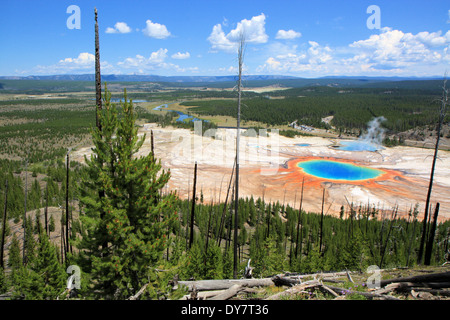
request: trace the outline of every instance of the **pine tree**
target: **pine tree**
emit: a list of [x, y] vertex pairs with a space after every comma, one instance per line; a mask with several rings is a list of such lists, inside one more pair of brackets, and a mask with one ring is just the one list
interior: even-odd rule
[[34, 232], [33, 221], [31, 216], [28, 216], [26, 220], [25, 246], [26, 254], [26, 264], [31, 263], [33, 263], [35, 258], [36, 258], [36, 241], [34, 237]]
[[301, 272], [312, 273], [322, 271], [324, 263], [323, 262], [323, 258], [320, 251], [318, 245], [317, 247], [313, 246], [313, 247], [310, 251], [305, 260], [301, 265]]
[[13, 271], [21, 266], [22, 262], [22, 259], [20, 251], [20, 244], [15, 233], [14, 233], [12, 237], [11, 246], [10, 244], [9, 253], [8, 266], [12, 268]]
[[366, 250], [367, 246], [360, 231], [358, 230], [350, 238], [344, 247], [340, 257], [339, 263], [341, 268], [349, 270], [363, 270], [367, 263], [367, 254]]
[[233, 253], [230, 247], [228, 250], [223, 253], [222, 263], [223, 265], [223, 278], [226, 279], [231, 279], [233, 276]]
[[154, 265], [161, 257], [166, 246], [168, 225], [175, 220], [175, 194], [161, 196], [161, 191], [168, 181], [170, 173], [162, 170], [161, 162], [156, 160], [151, 152], [145, 156], [136, 156], [146, 137], [138, 138], [132, 101], [127, 100], [126, 89], [124, 93], [125, 102], [121, 103], [120, 121], [118, 109], [110, 103], [110, 93], [105, 86], [104, 108], [98, 113], [102, 129], [94, 128], [92, 134], [94, 145], [93, 154], [90, 159], [86, 159], [88, 175], [81, 183], [81, 199], [84, 209], [80, 216], [83, 232], [81, 241], [77, 241], [78, 248], [82, 250], [79, 257], [79, 265], [86, 272], [91, 273], [95, 291], [105, 298], [127, 298], [138, 291], [144, 284], [148, 283], [148, 275]]
[[251, 248], [251, 255], [252, 263], [254, 263], [254, 273], [262, 277], [271, 276], [281, 271], [285, 268], [287, 262], [285, 255], [282, 251], [277, 248], [276, 239], [271, 235], [264, 240], [264, 245], [256, 249], [255, 247]]
[[205, 279], [221, 279], [223, 274], [223, 266], [221, 249], [216, 245], [212, 245], [208, 247], [208, 248], [206, 256], [205, 277]]
[[39, 281], [41, 286], [39, 288], [40, 293], [42, 299], [56, 299], [60, 293], [64, 292], [67, 276], [64, 267], [59, 263], [57, 255], [57, 248], [49, 241], [48, 237], [41, 227], [39, 237], [39, 244], [36, 258], [33, 264], [32, 269], [39, 274]]
[[30, 268], [25, 266], [21, 266], [11, 274], [13, 287], [12, 296], [13, 300], [19, 299], [24, 300], [42, 300], [43, 298], [41, 290], [43, 284], [42, 279], [39, 274]]
[[205, 266], [204, 265], [204, 257], [202, 252], [198, 244], [195, 242], [188, 252], [185, 267], [182, 268], [182, 277], [186, 279], [192, 278], [197, 279], [202, 279], [204, 275]]
[[50, 232], [54, 232], [55, 230], [55, 221], [53, 215], [51, 215], [49, 219], [49, 235], [50, 233]]

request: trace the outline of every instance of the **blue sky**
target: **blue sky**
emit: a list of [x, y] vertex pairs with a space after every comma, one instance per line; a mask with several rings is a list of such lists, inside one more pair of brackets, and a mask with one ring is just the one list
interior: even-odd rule
[[[234, 75], [237, 71], [236, 39], [241, 30], [245, 32], [247, 42], [244, 63], [244, 74], [272, 74], [305, 77], [342, 76], [441, 76], [450, 69], [450, 4], [448, 0], [410, 1], [354, 0], [338, 1], [318, 0], [314, 1], [294, 0], [239, 0], [144, 1], [134, 0], [125, 1], [105, 0], [90, 1], [62, 0], [49, 1], [1, 0], [0, 5], [0, 76], [13, 76], [64, 74], [94, 73], [94, 7], [98, 8], [102, 74], [211, 75]], [[80, 29], [68, 28], [68, 24], [79, 22]], [[75, 12], [67, 9], [72, 5], [79, 7], [79, 16]], [[371, 4], [377, 6], [376, 10], [366, 11]]]

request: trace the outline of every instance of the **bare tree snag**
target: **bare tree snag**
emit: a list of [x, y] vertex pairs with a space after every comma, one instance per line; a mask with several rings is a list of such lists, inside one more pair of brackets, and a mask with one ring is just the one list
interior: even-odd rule
[[96, 125], [100, 132], [101, 130], [101, 125], [98, 116], [98, 112], [102, 109], [101, 88], [101, 84], [100, 61], [99, 44], [98, 23], [98, 15], [96, 7], [95, 10], [95, 77], [96, 99]]
[[234, 161], [233, 168], [231, 174], [230, 181], [228, 186], [227, 193], [225, 201], [221, 219], [217, 237], [218, 246], [220, 247], [220, 245], [222, 237], [221, 237], [225, 221], [225, 217], [227, 206], [229, 194], [232, 182], [235, 169], [236, 159], [235, 157], [235, 163]]
[[66, 205], [66, 245], [65, 252], [66, 254], [65, 259], [67, 262], [67, 254], [69, 251], [69, 170], [69, 152], [67, 153], [66, 164], [66, 195], [65, 199]]
[[428, 238], [428, 242], [426, 248], [424, 262], [425, 265], [430, 265], [433, 246], [438, 216], [440, 204], [438, 203], [437, 202], [433, 219], [433, 223], [431, 227], [430, 234]]
[[234, 258], [233, 269], [233, 277], [237, 280], [238, 258], [237, 252], [238, 240], [238, 226], [239, 228], [238, 219], [239, 195], [239, 155], [240, 133], [240, 120], [241, 98], [242, 72], [243, 58], [244, 53], [245, 37], [243, 33], [241, 33], [238, 51], [239, 78], [238, 79], [238, 101], [237, 124], [236, 149], [236, 168], [235, 191], [235, 201], [234, 234], [234, 245], [233, 254]]
[[439, 111], [438, 124], [437, 131], [437, 135], [434, 153], [431, 170], [430, 177], [429, 185], [427, 195], [425, 207], [425, 211], [423, 223], [422, 235], [419, 250], [417, 261], [418, 264], [421, 264], [424, 247], [426, 239], [426, 233], [428, 213], [433, 183], [436, 161], [439, 147], [440, 137], [440, 133], [441, 129], [446, 113], [446, 108], [448, 100], [448, 89], [446, 88], [446, 84], [447, 80], [445, 78], [443, 86], [442, 98], [440, 99], [441, 105]]
[[[301, 195], [300, 204], [298, 217], [297, 230], [296, 249], [295, 254], [295, 258], [299, 257], [298, 256], [299, 250], [300, 247], [300, 256], [301, 258], [302, 241], [302, 237], [300, 236], [299, 238], [300, 233], [300, 227], [302, 215], [301, 213], [302, 209], [303, 194], [304, 186], [304, 178], [303, 176], [302, 183]], [[301, 230], [303, 230], [303, 226], [302, 224], [302, 228]]]
[[6, 230], [7, 210], [7, 199], [8, 185], [8, 181], [6, 178], [5, 185], [5, 192], [4, 211], [2, 223], [2, 235], [0, 253], [0, 268], [3, 269], [4, 269], [4, 249]]
[[48, 219], [48, 199], [49, 195], [48, 190], [48, 181], [46, 184], [46, 203], [44, 211], [45, 227], [45, 231], [47, 236], [49, 236]]
[[189, 249], [192, 247], [194, 235], [194, 222], [195, 208], [196, 194], [196, 190], [197, 170], [197, 162], [195, 162], [194, 172], [194, 176], [193, 195], [192, 200], [191, 217], [190, 234]]

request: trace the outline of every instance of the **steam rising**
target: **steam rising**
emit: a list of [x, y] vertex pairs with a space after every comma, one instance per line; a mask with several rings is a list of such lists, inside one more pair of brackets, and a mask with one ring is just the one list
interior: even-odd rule
[[363, 134], [359, 137], [359, 141], [380, 146], [381, 145], [384, 138], [384, 134], [386, 130], [381, 126], [382, 122], [387, 121], [385, 117], [381, 116], [371, 120], [368, 124], [368, 128], [367, 132]]

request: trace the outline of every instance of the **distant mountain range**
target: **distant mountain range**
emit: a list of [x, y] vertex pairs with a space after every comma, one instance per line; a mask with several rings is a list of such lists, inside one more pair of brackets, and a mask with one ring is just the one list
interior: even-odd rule
[[[164, 82], [197, 83], [228, 82], [237, 80], [237, 75], [223, 76], [170, 76], [148, 75], [118, 75], [112, 74], [110, 75], [102, 75], [102, 81], [151, 82]], [[22, 77], [18, 76], [0, 76], [0, 80], [44, 80], [77, 81], [95, 81], [95, 74], [76, 74], [72, 75], [68, 74], [66, 75], [26, 76]], [[443, 77], [430, 77], [426, 78], [412, 77], [378, 77], [356, 76], [329, 76], [317, 78], [318, 79], [326, 79], [330, 80], [335, 79], [341, 79], [365, 81], [394, 81], [417, 80], [439, 80]], [[276, 75], [247, 75], [242, 77], [246, 81], [273, 80], [314, 80], [310, 79], [290, 76]]]
[[[442, 77], [426, 78], [400, 77], [378, 77], [356, 76], [332, 76], [317, 78], [306, 78], [278, 75], [244, 75], [243, 82], [245, 88], [275, 86], [289, 88], [294, 88], [324, 86], [339, 88], [376, 88], [422, 90], [438, 91], [442, 89]], [[11, 92], [25, 92], [29, 93], [58, 92], [90, 91], [95, 90], [94, 82], [95, 78], [94, 74], [58, 75], [34, 76], [0, 76], [0, 93]], [[238, 75], [220, 76], [170, 76], [148, 75], [112, 75], [102, 75], [102, 82], [119, 83], [123, 86], [128, 86], [132, 83], [135, 88], [143, 86], [144, 91], [149, 89], [148, 85], [157, 87], [182, 88], [214, 88], [221, 89], [234, 87], [238, 79]]]
[[[110, 75], [101, 75], [102, 81], [131, 81], [138, 82], [142, 81], [149, 82], [220, 82], [237, 81], [237, 76], [170, 76], [148, 75], [118, 75], [112, 74]], [[95, 81], [95, 74], [81, 74], [79, 75], [57, 75], [35, 76], [34, 75], [22, 77], [18, 76], [0, 76], [0, 80], [50, 80], [73, 81]], [[271, 75], [250, 75], [246, 76], [243, 76], [243, 79], [249, 81], [287, 79], [299, 79], [299, 77]]]

